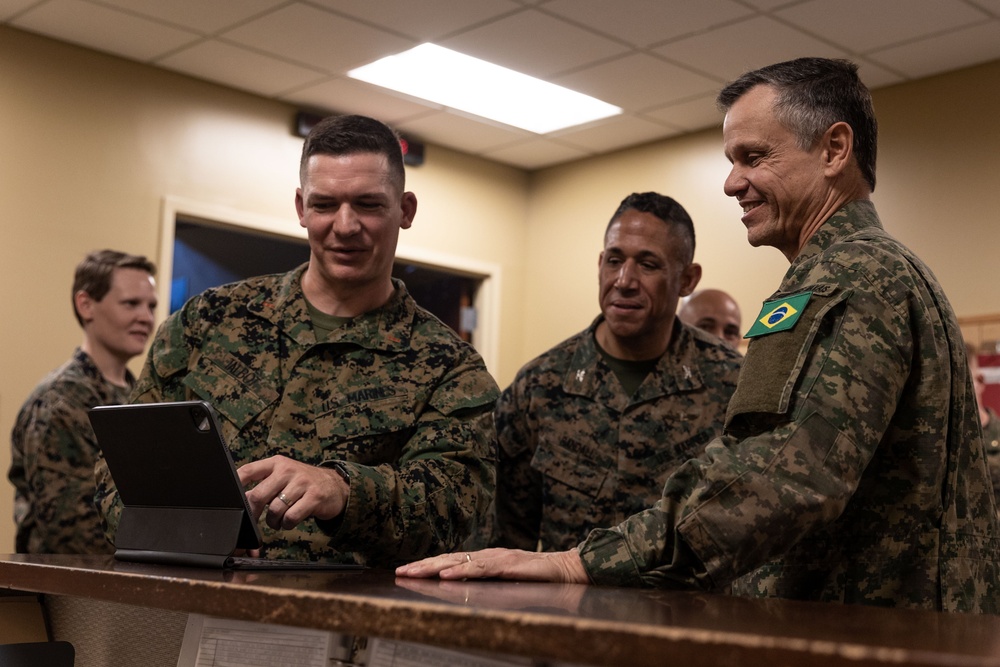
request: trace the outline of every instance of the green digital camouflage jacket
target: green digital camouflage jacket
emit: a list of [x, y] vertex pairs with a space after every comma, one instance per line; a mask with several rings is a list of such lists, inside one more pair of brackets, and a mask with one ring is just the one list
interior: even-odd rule
[[[78, 348], [71, 359], [44, 379], [26, 400], [16, 419], [11, 438], [12, 462], [8, 476], [15, 488], [16, 551], [20, 553], [111, 553], [113, 549], [105, 536], [100, 516], [94, 504], [95, 485], [94, 468], [99, 448], [86, 411], [94, 406], [126, 403], [129, 390], [107, 382], [87, 354]], [[131, 384], [135, 379], [128, 373], [127, 380]]]
[[542, 551], [570, 549], [580, 542], [592, 528], [613, 525], [657, 502], [668, 476], [684, 461], [699, 455], [710, 440], [722, 433], [726, 407], [736, 385], [741, 356], [714, 338], [675, 319], [669, 348], [632, 397], [628, 396], [596, 345], [594, 331], [603, 318], [599, 316], [590, 327], [526, 364], [498, 401], [496, 415], [499, 452], [493, 544], [535, 551], [540, 539]]
[[[395, 294], [385, 306], [347, 321], [324, 341], [317, 343], [300, 284], [304, 266], [289, 273], [255, 278], [203, 292], [167, 320], [158, 331], [132, 398], [135, 403], [203, 399], [217, 409], [236, 465], [280, 454], [320, 467], [341, 460], [349, 473], [350, 494], [344, 513], [329, 522], [309, 519], [292, 530], [274, 532], [261, 520], [264, 557], [337, 560], [385, 567], [457, 548], [487, 513], [495, 487], [495, 433], [492, 411], [499, 391], [478, 354], [431, 314], [416, 305], [401, 282], [395, 281]], [[109, 533], [113, 538], [121, 505], [103, 459], [98, 465], [98, 503], [107, 516]]]
[[610, 530], [594, 530], [580, 548], [585, 567], [595, 583], [715, 588], [731, 583], [735, 594], [975, 612], [998, 613], [1000, 540], [976, 404], [962, 337], [951, 308], [931, 270], [883, 230], [872, 203], [858, 200], [835, 212], [808, 241], [759, 317], [766, 322], [788, 299], [807, 292], [811, 295], [790, 328], [752, 338], [727, 416], [726, 435], [708, 446], [704, 457], [684, 464], [667, 483], [659, 503]]

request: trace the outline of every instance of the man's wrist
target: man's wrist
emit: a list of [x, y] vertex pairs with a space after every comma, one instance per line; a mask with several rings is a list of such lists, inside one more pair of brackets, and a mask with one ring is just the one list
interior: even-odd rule
[[340, 477], [344, 480], [348, 487], [350, 486], [350, 480], [351, 476], [350, 471], [342, 461], [332, 461], [325, 464], [339, 474]]
[[587, 584], [591, 583], [590, 579], [584, 566], [578, 550], [575, 548], [560, 553], [560, 560], [566, 581], [570, 583], [578, 583]]

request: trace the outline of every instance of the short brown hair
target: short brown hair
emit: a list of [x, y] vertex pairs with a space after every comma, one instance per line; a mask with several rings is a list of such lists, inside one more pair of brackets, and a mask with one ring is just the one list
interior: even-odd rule
[[71, 296], [74, 312], [76, 318], [81, 327], [85, 324], [76, 308], [75, 296], [79, 291], [83, 291], [96, 301], [101, 301], [110, 289], [114, 270], [121, 268], [132, 268], [142, 270], [154, 276], [156, 270], [155, 265], [144, 256], [134, 255], [108, 249], [91, 252], [76, 266]]
[[835, 122], [846, 122], [853, 130], [853, 152], [859, 168], [871, 191], [875, 190], [878, 129], [870, 92], [859, 78], [857, 65], [847, 60], [810, 57], [774, 64], [746, 73], [722, 89], [717, 98], [717, 104], [722, 111], [728, 112], [738, 99], [758, 85], [771, 85], [777, 92], [775, 110], [778, 120], [796, 135], [801, 149], [808, 150]]
[[391, 182], [403, 193], [405, 185], [405, 171], [400, 138], [397, 133], [382, 122], [369, 117], [357, 115], [328, 116], [315, 125], [304, 141], [300, 162], [300, 181], [304, 182], [307, 162], [312, 155], [344, 156], [360, 153], [373, 153], [384, 156], [387, 160]]

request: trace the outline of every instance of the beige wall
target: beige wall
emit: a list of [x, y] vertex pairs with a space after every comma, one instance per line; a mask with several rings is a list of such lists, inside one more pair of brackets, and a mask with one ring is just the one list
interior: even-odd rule
[[[0, 470], [10, 461], [8, 435], [19, 406], [35, 382], [68, 357], [80, 337], [68, 303], [72, 268], [88, 250], [108, 246], [158, 257], [161, 205], [170, 196], [286, 221], [296, 230], [292, 201], [300, 140], [289, 133], [294, 108], [184, 77], [0, 27], [0, 279], [6, 285], [0, 343]], [[604, 228], [617, 203], [629, 192], [654, 189], [676, 197], [693, 215], [698, 235], [696, 258], [706, 269], [702, 285], [726, 289], [737, 297], [747, 322], [778, 283], [788, 265], [778, 251], [748, 247], [736, 204], [720, 190], [728, 168], [717, 129], [531, 174], [429, 145], [425, 166], [408, 170], [409, 187], [418, 194], [419, 208], [413, 228], [402, 233], [400, 245], [416, 252], [459, 257], [500, 267], [498, 361], [491, 369], [501, 386], [507, 384], [524, 361], [585, 326], [597, 312], [596, 263]], [[936, 271], [961, 316], [1000, 312], [1000, 281], [992, 280], [993, 249], [1000, 247], [1000, 226], [988, 208], [991, 194], [1000, 191], [1000, 172], [991, 158], [1000, 153], [1000, 128], [994, 119], [1000, 104], [1000, 62], [875, 92], [881, 127], [879, 186], [875, 199], [888, 229], [912, 246]], [[0, 552], [12, 549], [11, 491], [0, 483]]]

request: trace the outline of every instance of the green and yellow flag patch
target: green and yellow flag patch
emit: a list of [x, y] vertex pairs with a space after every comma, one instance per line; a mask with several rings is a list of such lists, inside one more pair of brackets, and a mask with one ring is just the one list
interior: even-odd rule
[[812, 292], [806, 292], [781, 299], [764, 303], [761, 311], [750, 330], [745, 334], [744, 338], [751, 338], [767, 334], [790, 329], [795, 325], [813, 294]]

